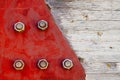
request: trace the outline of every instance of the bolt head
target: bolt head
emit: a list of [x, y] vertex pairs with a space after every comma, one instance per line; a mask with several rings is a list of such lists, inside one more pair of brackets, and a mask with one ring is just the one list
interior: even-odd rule
[[38, 67], [41, 69], [47, 69], [48, 67], [48, 63], [46, 59], [42, 59], [38, 61]]
[[15, 60], [13, 66], [16, 70], [23, 70], [24, 66], [24, 64], [23, 60]]
[[66, 59], [62, 62], [63, 68], [67, 69], [71, 69], [73, 67], [73, 63], [72, 60], [68, 59]]
[[48, 22], [44, 20], [40, 20], [38, 23], [38, 28], [41, 30], [46, 30], [48, 27]]
[[25, 30], [25, 26], [24, 23], [20, 22], [17, 22], [16, 24], [15, 22], [14, 29], [15, 30], [18, 32], [23, 32]]

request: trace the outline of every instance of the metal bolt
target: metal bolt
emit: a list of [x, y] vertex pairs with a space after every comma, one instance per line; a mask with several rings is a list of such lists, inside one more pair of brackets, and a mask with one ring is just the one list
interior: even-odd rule
[[63, 68], [67, 69], [71, 69], [73, 67], [73, 63], [72, 60], [68, 59], [66, 59], [62, 62]]
[[42, 20], [38, 22], [38, 28], [42, 30], [44, 30], [48, 28], [48, 22], [44, 20]]
[[38, 67], [41, 69], [47, 69], [48, 65], [48, 63], [46, 59], [42, 59], [38, 61]]
[[24, 64], [23, 60], [15, 60], [14, 65], [13, 63], [13, 67], [17, 70], [23, 70], [24, 66]]
[[24, 23], [20, 22], [16, 22], [18, 23], [15, 23], [14, 28], [17, 32], [21, 32], [25, 30], [25, 26]]

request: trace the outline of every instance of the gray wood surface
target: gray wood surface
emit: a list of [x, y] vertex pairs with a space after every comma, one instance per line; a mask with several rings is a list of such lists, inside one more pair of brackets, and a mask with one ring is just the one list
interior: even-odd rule
[[47, 2], [51, 8], [51, 12], [57, 24], [58, 25], [65, 36], [69, 41], [71, 45], [75, 51], [78, 57], [81, 58], [81, 62], [83, 65], [86, 71], [87, 76], [86, 79], [87, 80], [120, 80], [120, 0], [47, 0]]

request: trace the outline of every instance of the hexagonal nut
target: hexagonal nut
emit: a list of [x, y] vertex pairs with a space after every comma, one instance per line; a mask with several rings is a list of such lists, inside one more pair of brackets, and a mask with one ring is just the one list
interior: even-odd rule
[[41, 30], [46, 30], [48, 27], [48, 22], [44, 20], [40, 20], [38, 23], [38, 28]]
[[20, 22], [18, 22], [14, 24], [14, 30], [18, 32], [23, 32], [25, 29], [25, 27], [24, 23]]
[[71, 69], [73, 67], [73, 63], [72, 60], [68, 59], [66, 59], [62, 62], [63, 68], [67, 69]]
[[23, 60], [15, 60], [13, 65], [14, 69], [19, 70], [23, 70], [25, 64], [24, 64]]
[[48, 67], [48, 61], [45, 59], [41, 59], [37, 62], [39, 63], [37, 64], [40, 69], [47, 69]]

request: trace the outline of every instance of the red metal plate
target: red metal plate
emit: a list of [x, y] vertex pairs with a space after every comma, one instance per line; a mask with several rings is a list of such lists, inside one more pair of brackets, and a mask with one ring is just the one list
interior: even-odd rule
[[[45, 0], [0, 0], [0, 80], [85, 80], [85, 73], [83, 68], [74, 52], [71, 48], [65, 37], [62, 34], [55, 23], [44, 1]], [[13, 27], [16, 22], [23, 22], [25, 25], [25, 31], [21, 32], [19, 32], [15, 31]], [[15, 60], [19, 60], [19, 59], [24, 61], [24, 66], [23, 70], [15, 70], [13, 66]], [[46, 20], [48, 23], [48, 28], [45, 30], [41, 30], [37, 28], [37, 24], [39, 20]], [[41, 69], [37, 66], [39, 59], [45, 59], [49, 62], [47, 69]], [[62, 63], [64, 59], [69, 59], [73, 61], [73, 66], [71, 69], [67, 69], [63, 68]]]

